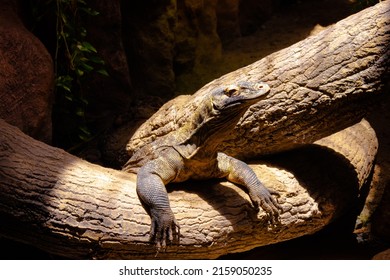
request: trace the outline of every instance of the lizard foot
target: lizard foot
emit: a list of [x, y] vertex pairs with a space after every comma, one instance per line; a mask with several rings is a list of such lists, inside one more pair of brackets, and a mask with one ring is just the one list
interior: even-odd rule
[[263, 186], [263, 187], [255, 190], [249, 193], [250, 198], [256, 209], [260, 207], [269, 215], [273, 222], [276, 222], [278, 217], [280, 213], [283, 209], [281, 205], [279, 203], [276, 198], [272, 197], [274, 196], [280, 197], [279, 193], [273, 190], [267, 189], [267, 188]]
[[157, 256], [161, 249], [165, 251], [167, 246], [167, 241], [171, 244], [175, 236], [177, 236], [177, 240], [179, 240], [180, 234], [180, 227], [177, 222], [170, 208], [165, 210], [159, 209], [150, 209], [151, 218], [150, 239], [151, 242], [156, 244], [156, 251], [157, 249], [156, 256]]

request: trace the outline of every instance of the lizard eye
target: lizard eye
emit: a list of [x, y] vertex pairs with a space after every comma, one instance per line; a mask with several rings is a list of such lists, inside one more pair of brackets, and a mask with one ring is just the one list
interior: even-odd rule
[[254, 90], [259, 90], [264, 89], [265, 85], [264, 87], [264, 84], [260, 83], [256, 83], [254, 87], [256, 89]]
[[229, 86], [224, 90], [224, 94], [229, 97], [235, 96], [239, 95], [239, 92], [240, 88], [238, 86], [232, 85], [230, 86]]

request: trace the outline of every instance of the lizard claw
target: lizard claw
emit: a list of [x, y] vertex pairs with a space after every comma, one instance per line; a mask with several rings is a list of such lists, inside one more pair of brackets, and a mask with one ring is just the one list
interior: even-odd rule
[[273, 190], [268, 189], [264, 187], [260, 188], [262, 189], [255, 191], [257, 192], [252, 192], [249, 194], [252, 201], [252, 202], [257, 210], [259, 206], [269, 215], [270, 215], [271, 218], [275, 223], [277, 216], [278, 218], [280, 213], [283, 209], [281, 205], [280, 205], [276, 198], [273, 197], [273, 195], [280, 197], [279, 193]]
[[167, 242], [172, 243], [174, 235], [180, 237], [180, 227], [177, 222], [171, 210], [172, 209], [165, 210], [161, 210], [151, 209], [151, 219], [150, 238], [150, 242], [155, 243], [156, 245], [156, 257], [161, 250], [165, 251], [167, 246]]

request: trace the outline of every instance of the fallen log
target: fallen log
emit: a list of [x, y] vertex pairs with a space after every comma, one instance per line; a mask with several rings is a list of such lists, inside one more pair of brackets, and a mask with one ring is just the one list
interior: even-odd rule
[[[241, 80], [266, 81], [273, 89], [269, 100], [251, 108], [221, 149], [233, 155], [245, 158], [288, 149], [310, 143], [360, 120], [367, 111], [368, 104], [374, 101], [388, 84], [389, 46], [389, 1], [384, 1], [376, 6], [344, 20], [330, 28], [293, 46], [216, 80], [203, 88], [187, 102], [173, 101], [164, 106], [135, 136], [130, 150], [151, 141], [183, 124], [191, 110], [213, 87]], [[284, 210], [278, 224], [271, 225], [264, 213], [254, 211], [244, 190], [225, 181], [189, 182], [168, 186], [172, 209], [182, 229], [180, 244], [173, 244], [166, 253], [160, 253], [157, 258], [215, 258], [224, 254], [238, 252], [316, 232], [352, 206], [371, 169], [377, 147], [375, 133], [365, 121], [343, 130], [316, 144], [275, 156], [262, 161], [253, 162], [251, 166], [267, 187], [277, 190], [281, 194], [280, 201]], [[0, 235], [33, 245], [51, 253], [69, 258], [154, 258], [155, 247], [147, 242], [150, 219], [138, 200], [135, 190], [135, 175], [97, 166], [30, 138], [0, 120], [0, 220]], [[179, 97], [182, 101], [189, 97]]]
[[[279, 242], [315, 232], [352, 207], [372, 167], [377, 148], [375, 133], [365, 120], [358, 124], [329, 137], [317, 145], [308, 146], [265, 161], [252, 162], [251, 166], [266, 185], [282, 194], [279, 200], [283, 208], [279, 223], [272, 225], [264, 212], [257, 213], [252, 207], [248, 196], [242, 189], [224, 181], [188, 182], [168, 185], [172, 209], [181, 227], [181, 243], [170, 246], [167, 252], [158, 254], [157, 258], [174, 259], [216, 258], [224, 254], [245, 251], [255, 247]], [[155, 248], [148, 240], [150, 218], [140, 203], [135, 190], [135, 175], [95, 165], [31, 138], [15, 128], [0, 120], [0, 226], [0, 235], [35, 246], [52, 254], [74, 259], [137, 259], [154, 258]]]

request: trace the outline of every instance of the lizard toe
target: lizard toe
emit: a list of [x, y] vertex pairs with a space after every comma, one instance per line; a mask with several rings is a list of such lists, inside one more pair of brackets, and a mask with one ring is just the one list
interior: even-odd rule
[[159, 211], [151, 210], [151, 217], [152, 219], [150, 231], [150, 242], [154, 243], [156, 247], [157, 252], [156, 256], [161, 250], [166, 250], [167, 246], [167, 242], [170, 243], [174, 240], [174, 235], [179, 234], [180, 228], [171, 210], [160, 210]]
[[256, 209], [260, 207], [270, 216], [273, 221], [278, 217], [282, 208], [276, 199], [271, 195], [280, 195], [276, 191], [270, 190], [266, 188], [263, 188], [259, 191], [255, 193], [257, 194], [250, 194], [251, 199]]

